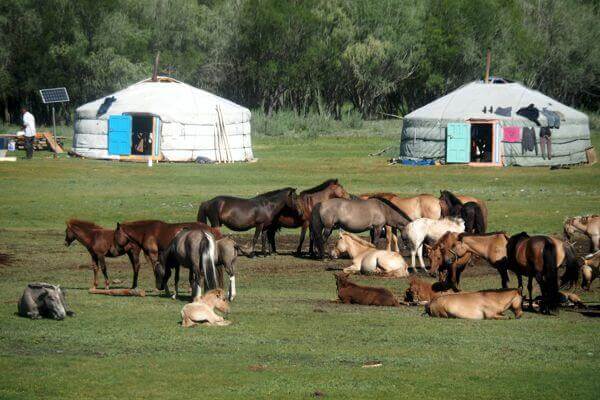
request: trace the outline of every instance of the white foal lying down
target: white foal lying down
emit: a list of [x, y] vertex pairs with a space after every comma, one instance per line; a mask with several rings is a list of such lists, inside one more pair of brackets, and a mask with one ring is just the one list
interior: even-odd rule
[[376, 249], [374, 245], [353, 234], [340, 231], [340, 237], [335, 247], [332, 252], [332, 257], [337, 258], [342, 254], [346, 253], [354, 260], [352, 265], [344, 269], [344, 272], [349, 273], [359, 272], [364, 273], [377, 273], [397, 277], [404, 277], [408, 276], [408, 267], [404, 259], [400, 254], [390, 251]]
[[229, 304], [226, 298], [225, 292], [221, 289], [217, 289], [206, 292], [202, 297], [194, 299], [194, 302], [186, 304], [181, 311], [182, 321], [182, 327], [191, 327], [201, 323], [208, 325], [216, 325], [221, 326], [228, 325], [232, 322], [226, 320], [214, 312], [215, 308], [220, 311], [225, 313], [229, 312]]
[[438, 220], [426, 218], [419, 218], [406, 225], [402, 233], [402, 237], [409, 242], [411, 253], [411, 266], [413, 270], [416, 268], [415, 255], [418, 255], [421, 268], [425, 271], [425, 266], [422, 255], [423, 243], [427, 238], [435, 242], [441, 238], [447, 231], [461, 233], [465, 231], [465, 225], [463, 219], [451, 217], [447, 217]]

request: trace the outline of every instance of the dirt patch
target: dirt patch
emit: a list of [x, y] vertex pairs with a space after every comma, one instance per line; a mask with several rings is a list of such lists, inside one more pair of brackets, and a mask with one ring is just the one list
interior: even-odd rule
[[254, 372], [261, 372], [267, 370], [267, 365], [257, 364], [256, 365], [252, 365], [248, 366], [248, 370]]
[[5, 253], [0, 253], [0, 266], [8, 266], [12, 264], [12, 259], [10, 255]]

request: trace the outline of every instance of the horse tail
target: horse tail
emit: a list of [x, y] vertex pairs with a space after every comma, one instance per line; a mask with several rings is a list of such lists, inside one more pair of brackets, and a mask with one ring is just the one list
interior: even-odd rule
[[560, 298], [558, 280], [558, 270], [556, 261], [557, 253], [554, 242], [550, 238], [545, 238], [545, 243], [542, 256], [543, 260], [543, 278], [545, 289], [543, 292], [544, 301], [549, 312], [550, 311], [556, 311], [560, 302]]
[[204, 271], [206, 279], [206, 287], [210, 290], [214, 289], [218, 287], [217, 280], [217, 275], [215, 263], [215, 253], [216, 245], [214, 237], [209, 233], [203, 232], [205, 237], [207, 240], [201, 242], [200, 249], [201, 260], [202, 264], [201, 267]]
[[323, 225], [320, 214], [322, 203], [318, 203], [313, 207], [311, 215], [310, 228], [310, 233], [311, 237], [315, 243], [317, 248], [318, 255], [322, 258], [324, 254], [323, 233]]
[[474, 213], [475, 211], [474, 220], [474, 227], [475, 233], [480, 234], [484, 234], [486, 230], [486, 225], [485, 220], [482, 209], [477, 203], [473, 203], [474, 205]]
[[209, 202], [203, 202], [199, 207], [197, 218], [197, 221], [207, 224], [208, 220], [208, 216], [207, 215], [206, 210], [208, 203]]
[[565, 267], [565, 272], [561, 278], [561, 287], [567, 286], [571, 287], [578, 282], [579, 278], [580, 265], [576, 257], [574, 249], [572, 245], [567, 243], [563, 243], [563, 247], [565, 254], [565, 259], [564, 263]]

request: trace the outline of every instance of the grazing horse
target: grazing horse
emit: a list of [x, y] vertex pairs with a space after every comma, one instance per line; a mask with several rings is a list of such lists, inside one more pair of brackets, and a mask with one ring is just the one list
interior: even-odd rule
[[182, 321], [182, 327], [192, 327], [199, 324], [222, 326], [229, 325], [231, 322], [225, 319], [214, 312], [214, 308], [225, 313], [229, 313], [229, 304], [225, 298], [225, 292], [221, 289], [216, 289], [208, 292], [200, 298], [191, 303], [186, 304], [181, 311]]
[[[115, 241], [119, 246], [124, 247], [135, 245], [141, 248], [153, 267], [156, 278], [157, 269], [162, 267], [159, 264], [159, 252], [163, 251], [168, 247], [175, 236], [183, 229], [201, 229], [213, 234], [216, 239], [220, 239], [222, 236], [218, 228], [211, 227], [201, 222], [168, 223], [158, 220], [142, 220], [140, 221], [117, 223], [117, 228], [115, 231]], [[156, 281], [157, 288], [161, 287], [162, 282]]]
[[336, 244], [332, 252], [332, 257], [336, 258], [345, 253], [347, 253], [353, 260], [353, 265], [343, 269], [345, 273], [351, 273], [360, 271], [362, 273], [375, 273], [382, 274], [393, 277], [404, 277], [408, 276], [408, 272], [406, 263], [403, 257], [398, 253], [385, 250], [379, 250], [372, 244], [351, 233], [340, 232], [340, 238]]
[[433, 317], [446, 318], [454, 318], [480, 320], [485, 319], [509, 319], [503, 313], [509, 309], [515, 314], [516, 319], [520, 318], [523, 314], [522, 307], [522, 297], [519, 290], [513, 289], [500, 289], [496, 290], [487, 290], [475, 292], [466, 292], [440, 296], [430, 302], [426, 307], [426, 313]]
[[364, 286], [356, 284], [348, 280], [348, 275], [344, 273], [335, 274], [338, 297], [344, 304], [354, 304], [380, 306], [390, 306], [399, 307], [399, 302], [389, 290], [385, 288]]
[[138, 284], [138, 277], [140, 266], [139, 256], [141, 249], [134, 243], [123, 246], [119, 246], [115, 241], [115, 231], [111, 229], [106, 229], [92, 222], [75, 219], [66, 220], [65, 246], [70, 246], [73, 241], [77, 240], [86, 248], [92, 258], [93, 276], [93, 282], [92, 287], [97, 289], [98, 283], [98, 266], [100, 266], [105, 279], [105, 288], [109, 289], [109, 278], [106, 266], [105, 257], [113, 258], [127, 254], [131, 263], [133, 271], [133, 277], [132, 288], [135, 289]]
[[340, 228], [353, 233], [358, 233], [370, 230], [375, 231], [374, 243], [378, 240], [382, 228], [387, 225], [397, 229], [403, 227], [411, 221], [403, 212], [387, 200], [380, 198], [373, 198], [366, 200], [350, 200], [337, 198], [324, 201], [316, 205], [313, 209], [311, 217], [311, 234], [316, 244], [319, 258], [323, 258], [325, 245], [333, 229]]
[[430, 261], [430, 274], [434, 276], [441, 269], [448, 270], [447, 282], [454, 290], [458, 290], [458, 284], [460, 281], [460, 275], [467, 263], [471, 260], [473, 255], [475, 255], [487, 261], [490, 265], [498, 270], [501, 276], [503, 288], [508, 288], [508, 277], [506, 261], [506, 247], [509, 237], [505, 232], [494, 232], [481, 235], [464, 233], [460, 234], [454, 234], [450, 233], [446, 234], [432, 247], [428, 248], [428, 254]]
[[440, 199], [440, 204], [442, 215], [443, 217], [452, 216], [462, 218], [465, 222], [465, 232], [470, 233], [474, 233], [481, 234], [486, 232], [486, 223], [483, 211], [477, 202], [471, 201], [464, 203], [455, 195], [448, 191], [445, 190], [441, 192]]
[[295, 211], [302, 217], [303, 211], [294, 188], [288, 187], [258, 195], [249, 199], [227, 196], [218, 196], [201, 204], [198, 213], [198, 221], [205, 223], [209, 222], [214, 227], [226, 226], [234, 231], [244, 231], [255, 228], [252, 244], [252, 254], [256, 253], [255, 248], [258, 238], [262, 233], [262, 253], [266, 256], [266, 238], [265, 231], [269, 229], [277, 219], [277, 217], [285, 207]]
[[571, 286], [578, 280], [579, 266], [571, 246], [557, 246], [556, 240], [547, 236], [529, 236], [526, 232], [522, 232], [509, 238], [507, 245], [507, 267], [516, 273], [519, 281], [519, 287], [522, 287], [522, 275], [528, 275], [528, 283], [527, 288], [529, 293], [530, 307], [533, 303], [532, 290], [533, 276], [539, 284], [541, 290], [543, 301], [542, 311], [548, 314], [552, 311], [557, 310], [560, 301], [558, 275], [558, 267], [565, 263], [566, 270], [561, 279], [561, 285], [569, 284]]
[[[295, 208], [284, 207], [277, 217], [277, 218], [268, 230], [268, 237], [272, 252], [276, 252], [275, 233], [281, 228], [296, 228], [301, 227], [301, 231], [298, 246], [296, 250], [296, 255], [301, 255], [303, 243], [310, 224], [310, 218], [313, 207], [322, 201], [334, 198], [342, 198], [349, 199], [350, 196], [338, 181], [338, 179], [329, 179], [319, 185], [301, 192], [298, 196], [298, 204], [302, 211], [301, 215]], [[310, 253], [313, 254], [313, 242], [311, 239], [310, 244]]]
[[426, 239], [436, 241], [447, 232], [454, 232], [461, 233], [465, 231], [465, 223], [461, 218], [447, 217], [437, 220], [426, 218], [420, 218], [407, 224], [402, 233], [402, 238], [408, 241], [411, 253], [411, 266], [414, 271], [416, 267], [415, 257], [418, 253], [419, 260], [421, 268], [426, 271], [422, 255], [423, 245]]
[[587, 216], [582, 216], [569, 218], [564, 221], [564, 239], [570, 241], [573, 234], [577, 232], [586, 235], [591, 241], [590, 251], [593, 252], [600, 250], [600, 215], [591, 215]]
[[184, 229], [177, 234], [166, 249], [160, 253], [160, 267], [155, 270], [157, 286], [159, 290], [165, 290], [168, 296], [168, 280], [172, 269], [176, 268], [175, 297], [178, 293], [179, 267], [182, 266], [189, 269], [189, 279], [192, 290], [192, 299], [199, 298], [202, 294], [202, 286], [206, 291], [217, 288], [216, 255], [216, 242], [213, 236], [205, 231], [200, 229], [194, 229], [190, 230]]

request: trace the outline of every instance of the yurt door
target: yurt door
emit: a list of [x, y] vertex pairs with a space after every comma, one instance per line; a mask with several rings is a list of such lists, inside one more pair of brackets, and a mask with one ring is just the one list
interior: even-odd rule
[[130, 155], [131, 153], [132, 118], [130, 115], [115, 115], [109, 117], [108, 136], [108, 151], [109, 155]]
[[470, 162], [470, 153], [471, 131], [469, 124], [457, 123], [448, 123], [447, 128], [446, 155], [446, 163], [466, 163]]

